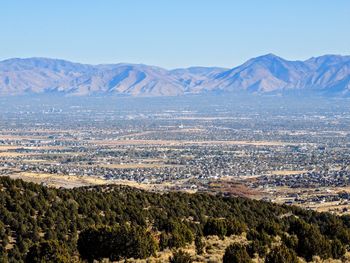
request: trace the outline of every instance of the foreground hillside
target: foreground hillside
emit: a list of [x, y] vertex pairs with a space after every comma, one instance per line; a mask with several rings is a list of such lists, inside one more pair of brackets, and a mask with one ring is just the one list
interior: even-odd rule
[[128, 187], [114, 186], [103, 186], [76, 188], [71, 190], [47, 188], [36, 184], [0, 177], [0, 262], [75, 262], [108, 259], [115, 261], [134, 258], [139, 259], [148, 259], [155, 262], [167, 262], [171, 256], [171, 262], [215, 262], [223, 260], [225, 262], [247, 262], [263, 259], [267, 262], [298, 262], [298, 260], [315, 261], [315, 257], [323, 259], [334, 258], [339, 259], [344, 258], [350, 239], [350, 216], [339, 217], [329, 214], [303, 210], [295, 207], [281, 206], [269, 203], [241, 198], [230, 198], [205, 194], [192, 194], [173, 192], [163, 194], [148, 192]]
[[122, 63], [118, 64], [98, 65], [89, 65], [54, 59], [43, 58], [11, 59], [0, 61], [0, 95], [37, 94], [49, 94], [53, 93], [67, 95], [103, 95], [112, 94], [134, 96], [175, 96], [187, 94], [214, 93], [220, 92], [277, 93], [304, 95], [350, 96], [350, 56], [329, 55], [313, 58], [303, 61], [290, 61], [271, 54], [262, 56], [251, 59], [239, 66], [229, 69], [214, 67], [194, 67], [182, 69], [168, 70], [161, 68], [147, 65]]

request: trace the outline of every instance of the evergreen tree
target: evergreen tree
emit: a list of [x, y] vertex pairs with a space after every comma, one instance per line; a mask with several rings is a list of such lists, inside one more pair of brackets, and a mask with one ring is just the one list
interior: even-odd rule
[[44, 241], [31, 247], [27, 255], [26, 260], [27, 263], [66, 263], [70, 262], [70, 257], [67, 250], [64, 245], [60, 244], [57, 240], [51, 240], [49, 241]]
[[267, 256], [265, 260], [265, 263], [297, 263], [299, 262], [296, 254], [294, 251], [288, 248], [284, 245], [281, 245], [281, 246], [276, 247], [273, 249], [271, 251]]
[[220, 237], [220, 238], [224, 238], [225, 235], [226, 237], [227, 231], [227, 225], [226, 220], [211, 218], [212, 219], [208, 219], [208, 220], [204, 226], [203, 232], [205, 236], [212, 235], [216, 235]]
[[203, 241], [201, 236], [196, 236], [195, 241], [195, 243], [196, 253], [200, 255], [203, 254], [205, 245]]
[[246, 248], [243, 246], [239, 244], [233, 243], [235, 244], [232, 244], [226, 248], [225, 253], [223, 257], [223, 263], [250, 263], [252, 262], [251, 258], [247, 252]]

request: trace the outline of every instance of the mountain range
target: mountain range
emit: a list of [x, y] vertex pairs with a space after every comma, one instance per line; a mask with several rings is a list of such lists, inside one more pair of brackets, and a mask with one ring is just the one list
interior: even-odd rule
[[350, 96], [350, 56], [332, 55], [317, 56], [304, 61], [290, 61], [272, 54], [268, 54], [251, 59], [232, 69], [216, 67], [193, 67], [169, 70], [158, 67], [139, 64], [129, 64], [125, 63], [92, 65], [69, 62], [64, 60], [44, 58], [16, 58], [0, 61], [0, 95], [13, 95], [57, 93], [65, 95], [75, 95], [82, 96], [86, 95], [109, 94], [136, 96], [174, 96], [190, 94], [215, 93], [233, 93], [243, 92], [263, 94], [318, 94], [330, 96]]

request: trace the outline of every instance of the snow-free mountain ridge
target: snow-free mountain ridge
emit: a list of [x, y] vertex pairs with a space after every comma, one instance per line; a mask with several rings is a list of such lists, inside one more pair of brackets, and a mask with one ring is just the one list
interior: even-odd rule
[[169, 70], [158, 67], [139, 64], [129, 64], [125, 63], [115, 64], [88, 65], [56, 59], [42, 58], [11, 59], [0, 61], [0, 95], [44, 94], [49, 93], [59, 93], [63, 95], [75, 95], [79, 96], [101, 94], [111, 94], [137, 96], [175, 96], [179, 95], [224, 92], [234, 93], [241, 92], [268, 94], [294, 94], [318, 94], [330, 96], [350, 96], [350, 56], [328, 55], [311, 58], [305, 61], [289, 61], [272, 54], [262, 56], [251, 59], [241, 65], [231, 69], [215, 67], [194, 67]]

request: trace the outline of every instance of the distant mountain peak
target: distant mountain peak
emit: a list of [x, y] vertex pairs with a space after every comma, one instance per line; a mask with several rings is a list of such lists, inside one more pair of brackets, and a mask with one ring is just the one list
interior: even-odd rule
[[282, 58], [272, 53], [267, 53], [269, 54], [262, 55], [255, 58], [256, 59], [282, 59]]

